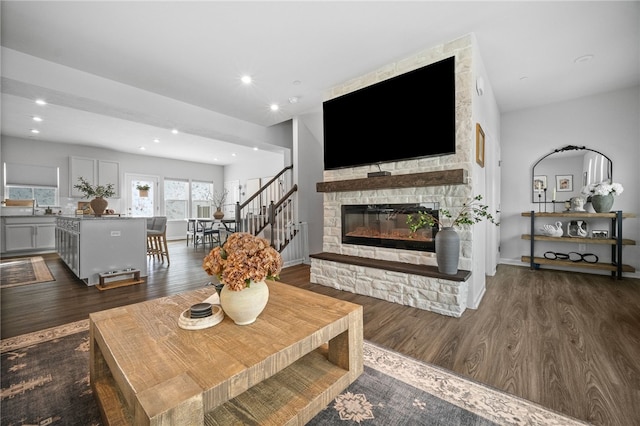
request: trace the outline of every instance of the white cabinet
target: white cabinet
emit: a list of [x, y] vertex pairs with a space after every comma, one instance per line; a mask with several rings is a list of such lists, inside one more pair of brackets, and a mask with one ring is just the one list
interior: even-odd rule
[[70, 187], [69, 192], [71, 197], [84, 197], [84, 194], [73, 187], [79, 182], [79, 177], [83, 178], [93, 185], [105, 185], [111, 183], [114, 185], [115, 194], [112, 198], [120, 198], [119, 164], [118, 162], [79, 157], [69, 157], [69, 181]]
[[32, 251], [46, 251], [55, 249], [55, 217], [51, 216], [19, 216], [15, 217], [2, 217], [3, 235], [3, 252]]

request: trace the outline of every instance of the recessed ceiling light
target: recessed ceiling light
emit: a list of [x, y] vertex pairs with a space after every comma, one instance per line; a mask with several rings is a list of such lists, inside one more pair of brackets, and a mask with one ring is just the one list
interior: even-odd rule
[[34, 116], [32, 117], [33, 121], [40, 122], [44, 121], [43, 120], [41, 117], [37, 116]]
[[143, 151], [147, 149], [145, 148], [147, 147], [141, 146], [140, 145], [139, 150]]
[[155, 143], [160, 143], [160, 140], [157, 138], [156, 138], [152, 141]]
[[254, 147], [253, 149], [254, 151], [258, 151], [258, 147]]
[[31, 129], [31, 131], [30, 129], [31, 133], [38, 134], [40, 133], [40, 131], [36, 129]]
[[276, 103], [270, 105], [270, 109], [273, 111], [277, 111], [279, 108], [279, 107]]
[[587, 62], [593, 59], [595, 55], [591, 54], [587, 54], [576, 58], [575, 60], [574, 58], [574, 63], [582, 63]]
[[48, 104], [42, 99], [38, 99], [34, 102], [36, 102], [36, 104], [40, 105], [44, 105]]
[[530, 77], [526, 76], [521, 76], [519, 79], [522, 81], [524, 81], [528, 79]]
[[242, 83], [247, 84], [247, 85], [252, 83], [252, 77], [248, 75], [245, 75], [241, 77], [241, 79]]
[[236, 156], [236, 153], [232, 153], [231, 156], [234, 157]]
[[171, 132], [174, 134], [178, 134], [178, 130], [174, 128]]
[[295, 96], [291, 96], [293, 97], [289, 97], [288, 100], [290, 104], [294, 104], [298, 102], [299, 101], [299, 97]]

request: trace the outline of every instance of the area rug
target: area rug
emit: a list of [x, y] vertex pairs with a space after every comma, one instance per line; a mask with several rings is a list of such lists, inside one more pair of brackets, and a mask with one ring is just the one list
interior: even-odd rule
[[[364, 373], [311, 421], [308, 425], [461, 425], [582, 425], [586, 424], [527, 401], [504, 393], [446, 371], [366, 342], [364, 346]], [[100, 414], [92, 394], [89, 381], [89, 348], [88, 319], [73, 323], [0, 341], [1, 361], [1, 425], [70, 425], [101, 426]]]
[[53, 281], [55, 280], [43, 258], [39, 256], [35, 257], [12, 259], [8, 259], [0, 263], [0, 288], [5, 288], [37, 283]]

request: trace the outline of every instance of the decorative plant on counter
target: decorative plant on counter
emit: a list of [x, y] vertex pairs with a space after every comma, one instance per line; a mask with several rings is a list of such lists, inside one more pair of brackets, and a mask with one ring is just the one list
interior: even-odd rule
[[74, 185], [74, 188], [77, 189], [84, 194], [84, 198], [89, 198], [93, 197], [100, 198], [106, 198], [111, 197], [115, 195], [114, 184], [110, 183], [105, 185], [91, 185], [87, 180], [80, 176], [77, 180], [81, 183]]
[[418, 230], [426, 226], [432, 227], [437, 224], [439, 228], [462, 226], [468, 225], [472, 225], [486, 219], [497, 226], [499, 226], [492, 215], [488, 210], [488, 206], [478, 202], [482, 200], [482, 195], [477, 196], [464, 203], [456, 216], [453, 215], [450, 210], [444, 209], [440, 209], [439, 213], [440, 217], [439, 220], [429, 213], [421, 212], [407, 216], [406, 222], [411, 232], [414, 233]]

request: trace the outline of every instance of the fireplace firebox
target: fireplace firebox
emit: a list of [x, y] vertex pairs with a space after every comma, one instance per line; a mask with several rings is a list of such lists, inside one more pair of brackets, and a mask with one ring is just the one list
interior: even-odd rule
[[416, 215], [420, 212], [429, 213], [438, 219], [438, 203], [415, 203], [413, 204], [387, 204], [365, 205], [342, 205], [341, 215], [342, 225], [342, 243], [360, 245], [422, 251], [435, 252], [435, 236], [438, 231], [437, 225], [431, 227], [427, 226], [412, 233], [407, 223], [407, 216]]

